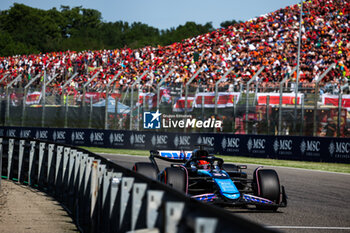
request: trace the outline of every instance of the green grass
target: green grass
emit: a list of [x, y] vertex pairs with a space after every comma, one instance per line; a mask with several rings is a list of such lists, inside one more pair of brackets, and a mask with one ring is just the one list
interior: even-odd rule
[[[271, 159], [257, 158], [244, 157], [236, 156], [223, 156], [217, 155], [225, 160], [225, 162], [229, 162], [241, 164], [256, 164], [270, 166], [276, 166], [298, 168], [309, 169], [314, 170], [325, 171], [346, 173], [350, 173], [350, 164], [336, 163], [311, 162], [300, 161], [282, 160]], [[145, 156], [149, 156], [149, 150], [139, 150], [117, 149], [104, 148], [88, 147], [81, 147], [95, 153], [121, 154], [134, 155]]]

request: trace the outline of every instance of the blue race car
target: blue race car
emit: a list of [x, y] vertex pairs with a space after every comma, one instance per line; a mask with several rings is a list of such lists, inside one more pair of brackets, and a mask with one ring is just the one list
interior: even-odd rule
[[[150, 163], [140, 162], [134, 164], [133, 170], [150, 178], [158, 180], [173, 187], [173, 188], [185, 193], [196, 199], [207, 203], [211, 203], [234, 206], [244, 206], [255, 205], [258, 210], [271, 210], [275, 211], [280, 207], [287, 207], [287, 198], [284, 187], [280, 185], [279, 179], [275, 170], [258, 167], [253, 174], [253, 179], [248, 179], [246, 173], [242, 171], [248, 167], [244, 165], [225, 164], [223, 159], [210, 155], [206, 149], [205, 151], [202, 147], [193, 151], [150, 151]], [[161, 171], [155, 159], [160, 159], [170, 162], [171, 166]]]

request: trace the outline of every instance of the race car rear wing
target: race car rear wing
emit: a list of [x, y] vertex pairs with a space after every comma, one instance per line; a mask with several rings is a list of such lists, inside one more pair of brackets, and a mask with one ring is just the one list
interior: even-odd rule
[[170, 150], [151, 150], [150, 153], [150, 159], [156, 158], [171, 162], [186, 162], [192, 155], [192, 151], [171, 150]]

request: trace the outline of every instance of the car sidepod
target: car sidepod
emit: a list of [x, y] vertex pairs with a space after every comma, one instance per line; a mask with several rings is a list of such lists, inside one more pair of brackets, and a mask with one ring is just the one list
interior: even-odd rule
[[230, 200], [235, 200], [239, 199], [241, 195], [237, 188], [226, 172], [222, 170], [198, 170], [198, 175], [212, 177], [215, 184], [221, 196]]

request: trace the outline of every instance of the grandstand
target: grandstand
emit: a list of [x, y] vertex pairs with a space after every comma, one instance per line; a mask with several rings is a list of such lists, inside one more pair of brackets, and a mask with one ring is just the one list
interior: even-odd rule
[[[215, 131], [242, 133], [329, 136], [349, 136], [349, 124], [350, 96], [346, 95], [350, 74], [350, 3], [345, 0], [310, 0], [303, 3], [303, 20], [301, 31], [300, 76], [298, 86], [297, 99], [293, 98], [296, 87], [296, 72], [299, 30], [300, 5], [293, 5], [233, 26], [218, 29], [214, 31], [162, 47], [146, 47], [133, 50], [127, 48], [121, 49], [77, 52], [73, 51], [55, 52], [44, 54], [20, 55], [0, 58], [0, 86], [3, 90], [0, 120], [5, 124], [28, 126], [32, 124], [47, 126], [91, 127], [123, 129], [139, 129], [140, 116], [144, 110], [154, 109], [161, 103], [162, 112], [180, 112], [191, 113], [201, 118], [215, 117], [224, 121], [224, 127]], [[98, 102], [105, 107], [111, 97], [116, 105], [115, 110], [96, 110]], [[329, 133], [331, 122], [338, 129]], [[296, 107], [298, 116], [292, 116], [292, 110]], [[124, 111], [117, 110], [120, 105], [124, 104]], [[38, 115], [37, 120], [29, 119], [34, 114]], [[83, 115], [90, 115], [83, 120], [78, 117]], [[19, 120], [9, 116], [21, 115]], [[56, 120], [47, 120], [56, 114]], [[68, 111], [76, 113], [67, 117]], [[81, 121], [86, 121], [86, 125], [80, 125]], [[40, 107], [34, 111], [33, 106]], [[184, 92], [188, 87], [188, 95]], [[77, 106], [84, 106], [84, 110]], [[46, 115], [40, 113], [47, 111]], [[103, 104], [103, 99], [108, 100]]]

